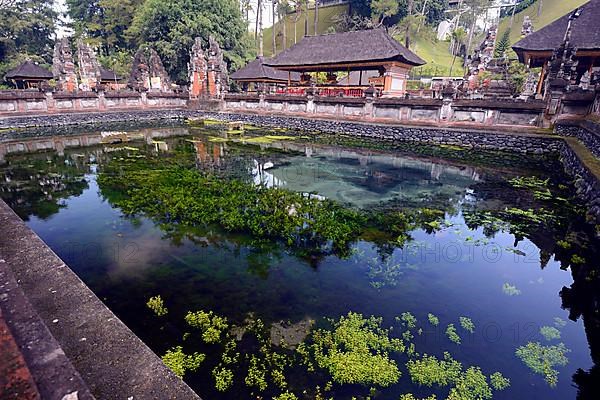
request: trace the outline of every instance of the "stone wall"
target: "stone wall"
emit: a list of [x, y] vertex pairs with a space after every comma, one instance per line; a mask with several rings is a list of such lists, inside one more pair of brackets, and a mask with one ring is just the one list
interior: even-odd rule
[[578, 195], [586, 204], [588, 208], [588, 215], [594, 218], [597, 224], [600, 224], [600, 180], [588, 169], [570, 146], [564, 142], [560, 150], [560, 157], [567, 173], [573, 177], [575, 181], [575, 185]]
[[188, 100], [188, 93], [122, 91], [114, 92], [107, 91], [91, 92], [45, 92], [20, 90], [18, 91], [0, 91], [0, 117], [4, 116], [47, 113], [82, 112], [113, 110], [167, 108], [187, 108]]
[[363, 120], [426, 123], [467, 123], [475, 125], [486, 125], [539, 126], [542, 122], [545, 102], [527, 102], [516, 100], [493, 101], [485, 100], [460, 100], [385, 98], [345, 98], [309, 96], [242, 95], [228, 94], [225, 98], [224, 110], [232, 111], [272, 112], [291, 115], [316, 115], [340, 118], [359, 118]]
[[600, 158], [600, 122], [596, 122], [591, 120], [564, 120], [558, 122], [555, 127], [555, 132], [560, 135], [577, 137], [596, 157]]

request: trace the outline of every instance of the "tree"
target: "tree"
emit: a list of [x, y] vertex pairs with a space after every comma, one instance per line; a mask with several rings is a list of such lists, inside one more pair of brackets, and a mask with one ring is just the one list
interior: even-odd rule
[[453, 49], [452, 47], [453, 58], [452, 63], [450, 69], [449, 75], [452, 76], [452, 73], [456, 58], [460, 51], [460, 49], [464, 44], [467, 35], [465, 30], [461, 27], [459, 27], [452, 32], [452, 37]]
[[315, 0], [314, 20], [314, 34], [317, 35], [318, 33], [318, 22], [319, 0]]
[[4, 76], [6, 71], [29, 58], [42, 62], [50, 62], [52, 53], [54, 32], [58, 21], [58, 15], [52, 7], [52, 2], [41, 0], [3, 0], [0, 10], [0, 76]]
[[504, 32], [496, 44], [496, 46], [494, 50], [494, 57], [497, 58], [504, 57], [505, 53], [510, 47], [510, 30], [508, 29], [504, 31]]
[[282, 50], [285, 50], [287, 46], [287, 15], [292, 12], [292, 8], [288, 0], [279, 0], [278, 6], [278, 10], [279, 17], [282, 33]]
[[374, 23], [378, 23], [378, 27], [384, 24], [385, 19], [397, 14], [399, 9], [399, 3], [395, 0], [372, 0], [371, 5], [371, 15]]
[[205, 0], [201, 1], [185, 0], [174, 0], [167, 2], [163, 0], [146, 0], [143, 5], [137, 12], [127, 34], [137, 45], [149, 44], [158, 52], [167, 70], [173, 79], [180, 82], [187, 82], [187, 65], [189, 61], [189, 52], [195, 37], [201, 37], [206, 46], [209, 36], [213, 35], [223, 50], [225, 59], [230, 67], [237, 68], [241, 66], [252, 57], [252, 48], [245, 24], [236, 0]]

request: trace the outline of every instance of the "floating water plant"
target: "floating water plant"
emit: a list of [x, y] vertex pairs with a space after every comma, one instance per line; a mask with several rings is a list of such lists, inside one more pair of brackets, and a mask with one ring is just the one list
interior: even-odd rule
[[566, 321], [559, 317], [555, 317], [554, 320], [554, 326], [559, 329], [564, 327], [567, 324]]
[[504, 390], [510, 386], [510, 379], [504, 377], [500, 372], [496, 372], [491, 375], [490, 376], [490, 383], [493, 389], [496, 390]]
[[365, 318], [360, 314], [350, 312], [347, 316], [343, 316], [337, 321], [333, 321], [332, 329], [318, 329], [312, 332], [310, 342], [301, 344], [297, 349], [308, 362], [314, 361], [317, 366], [329, 372], [334, 382], [340, 383], [359, 384], [366, 386], [374, 385], [386, 387], [397, 382], [400, 376], [400, 372], [395, 362], [389, 358], [390, 353], [404, 351], [404, 346], [401, 340], [389, 337], [389, 330], [381, 328], [382, 319], [373, 317]]
[[561, 339], [561, 334], [559, 330], [557, 328], [548, 326], [542, 326], [540, 329], [540, 334], [548, 341]]
[[407, 328], [411, 329], [416, 327], [417, 320], [415, 316], [412, 313], [408, 312], [403, 312], [401, 315], [400, 319]]
[[429, 386], [446, 386], [452, 384], [459, 378], [462, 371], [462, 367], [461, 363], [453, 359], [449, 353], [445, 352], [442, 361], [434, 356], [424, 355], [421, 359], [413, 360], [409, 360], [406, 365], [412, 381], [420, 385]]
[[509, 296], [513, 296], [520, 295], [521, 293], [521, 291], [515, 286], [511, 285], [508, 283], [504, 283], [502, 289], [503, 293]]
[[219, 391], [223, 392], [230, 388], [233, 382], [233, 371], [227, 368], [223, 368], [215, 367], [212, 372], [213, 377], [215, 380], [215, 388]]
[[447, 326], [446, 333], [447, 337], [453, 342], [457, 344], [461, 344], [461, 339], [457, 332], [456, 328], [455, 328], [454, 324], [450, 324]]
[[163, 300], [160, 295], [152, 297], [151, 297], [146, 304], [148, 308], [150, 308], [158, 317], [163, 316], [167, 314], [168, 313], [168, 309], [164, 306], [164, 304]]
[[457, 380], [454, 387], [450, 390], [447, 400], [487, 400], [492, 399], [493, 395], [490, 387], [485, 376], [479, 367], [469, 367]]
[[205, 355], [196, 352], [190, 355], [185, 354], [181, 346], [177, 346], [167, 351], [166, 354], [161, 357], [164, 364], [174, 372], [178, 377], [183, 378], [183, 377], [187, 371], [196, 371], [205, 358]]
[[226, 318], [215, 315], [212, 311], [208, 312], [200, 311], [195, 312], [188, 312], [184, 319], [191, 327], [199, 329], [202, 331], [202, 338], [207, 343], [215, 343], [220, 342], [222, 333], [229, 328]]
[[459, 319], [461, 327], [467, 331], [474, 334], [475, 326], [471, 319], [467, 317], [460, 317]]
[[552, 387], [556, 386], [558, 379], [558, 372], [554, 367], [561, 366], [565, 366], [568, 362], [566, 355], [570, 350], [566, 348], [563, 342], [557, 345], [545, 346], [537, 342], [530, 342], [523, 346], [519, 347], [516, 351], [517, 357], [521, 359], [524, 364], [537, 374], [543, 375], [547, 383]]
[[435, 326], [438, 326], [439, 324], [439, 318], [433, 314], [429, 313], [428, 315], [428, 319], [431, 324]]

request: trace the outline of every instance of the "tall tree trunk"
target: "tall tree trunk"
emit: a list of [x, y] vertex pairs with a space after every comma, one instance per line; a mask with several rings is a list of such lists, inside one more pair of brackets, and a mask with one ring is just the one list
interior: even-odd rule
[[468, 39], [465, 56], [464, 59], [464, 66], [466, 66], [467, 60], [469, 56], [471, 53], [471, 46], [477, 19], [475, 18], [474, 17], [469, 34]]
[[260, 0], [258, 0], [257, 3], [256, 13], [255, 28], [255, 35], [254, 33], [255, 42], [258, 38], [259, 24], [260, 13], [260, 10], [262, 5], [262, 1]]
[[272, 0], [272, 23], [273, 21], [272, 28], [272, 56], [275, 56], [277, 51], [276, 46], [276, 8], [277, 0]]
[[308, 0], [304, 0], [304, 11], [305, 15], [304, 26], [304, 36], [308, 36], [309, 35], [308, 30]]
[[314, 35], [317, 35], [318, 33], [318, 6], [319, 0], [315, 0], [314, 20]]
[[258, 54], [261, 58], [264, 54], [263, 43], [263, 21], [262, 23], [263, 15], [263, 5], [261, 0], [258, 0], [257, 14], [258, 24], [258, 32], [259, 46], [259, 50]]
[[410, 24], [411, 20], [410, 17], [412, 16], [413, 4], [414, 0], [408, 0], [407, 10], [407, 14], [409, 18], [409, 22], [406, 26], [405, 33], [405, 47], [408, 49], [410, 46]]
[[283, 40], [282, 47], [282, 51], [286, 49], [287, 45], [287, 23], [286, 25], [287, 20], [287, 16], [284, 10], [281, 14], [279, 20], [280, 18], [280, 24], [282, 24], [282, 32]]
[[542, 13], [543, 5], [543, 0], [538, 0], [538, 3], [537, 16], [540, 17]]

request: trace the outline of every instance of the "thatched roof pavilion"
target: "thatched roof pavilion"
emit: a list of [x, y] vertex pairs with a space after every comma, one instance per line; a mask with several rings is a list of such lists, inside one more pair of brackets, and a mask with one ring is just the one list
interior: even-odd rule
[[242, 68], [231, 74], [230, 78], [235, 81], [242, 83], [262, 83], [281, 84], [298, 83], [300, 80], [300, 75], [297, 71], [290, 74], [285, 71], [279, 70], [271, 66], [265, 65], [263, 57], [258, 57]]
[[5, 79], [14, 83], [17, 88], [21, 89], [25, 89], [38, 86], [40, 82], [52, 80], [54, 75], [48, 70], [29, 60], [11, 70], [5, 75]]

